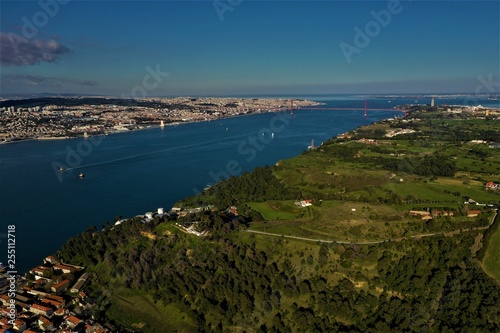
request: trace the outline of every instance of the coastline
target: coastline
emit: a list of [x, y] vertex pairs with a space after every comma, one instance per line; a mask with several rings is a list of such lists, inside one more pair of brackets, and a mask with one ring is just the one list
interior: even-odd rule
[[[248, 116], [252, 116], [261, 114], [272, 113], [276, 113], [286, 111], [291, 111], [288, 109], [283, 109], [275, 110], [271, 109], [264, 112], [251, 112], [243, 114], [232, 115], [213, 119], [182, 121], [167, 123], [163, 127], [171, 127], [184, 125], [196, 123], [201, 123], [234, 118]], [[4, 141], [0, 141], [0, 145], [12, 144], [30, 141], [46, 141], [69, 140], [84, 138], [86, 138], [82, 135], [78, 136], [69, 136], [65, 136], [57, 137], [51, 136], [43, 137], [45, 136], [37, 137], [25, 138], [17, 140]], [[162, 128], [162, 126], [157, 124], [149, 126], [145, 126], [141, 128], [136, 128], [128, 130], [117, 130], [96, 134], [90, 134], [87, 138], [101, 136], [106, 136], [115, 134], [126, 133], [130, 133], [145, 130], [153, 129], [158, 128]], [[299, 110], [304, 109], [308, 107], [317, 107], [325, 104], [325, 103], [314, 101], [310, 101], [316, 103], [316, 105], [304, 107], [298, 107], [293, 110]]]

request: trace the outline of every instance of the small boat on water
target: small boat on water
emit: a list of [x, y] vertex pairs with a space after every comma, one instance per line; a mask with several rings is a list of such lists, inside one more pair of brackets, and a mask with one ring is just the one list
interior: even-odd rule
[[59, 172], [61, 172], [61, 173], [65, 171], [65, 170], [62, 166], [59, 168]]
[[81, 172], [78, 177], [81, 179], [82, 179], [86, 176]]

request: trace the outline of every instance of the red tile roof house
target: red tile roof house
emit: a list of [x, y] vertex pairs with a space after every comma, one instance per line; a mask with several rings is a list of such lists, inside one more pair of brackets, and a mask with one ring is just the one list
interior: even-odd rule
[[38, 319], [38, 324], [39, 328], [43, 331], [48, 331], [53, 329], [54, 327], [52, 322], [45, 317], [44, 316], [40, 316]]
[[4, 306], [8, 306], [10, 303], [10, 297], [6, 294], [4, 294], [0, 296], [0, 301]]
[[74, 316], [71, 315], [65, 318], [66, 325], [67, 324], [70, 328], [74, 328], [79, 325], [79, 324], [83, 322], [82, 320]]
[[36, 276], [35, 277], [36, 279], [37, 275], [39, 277], [43, 277], [45, 271], [51, 271], [52, 269], [52, 267], [42, 266], [38, 266], [30, 270], [30, 273]]
[[45, 262], [52, 264], [56, 264], [59, 263], [59, 262], [55, 256], [51, 255], [50, 255], [45, 258]]
[[6, 318], [1, 318], [0, 321], [0, 329], [4, 329], [3, 330], [12, 328], [12, 325], [9, 324], [9, 320]]
[[61, 264], [57, 264], [53, 266], [54, 270], [60, 270], [64, 273], [71, 273], [76, 271], [77, 269], [73, 267]]
[[55, 317], [56, 316], [57, 316], [61, 317], [67, 314], [68, 310], [64, 308], [60, 308], [58, 309], [54, 312]]
[[45, 297], [48, 299], [50, 299], [55, 300], [62, 303], [65, 303], [65, 301], [64, 297], [58, 296], [56, 295], [50, 294]]
[[66, 291], [70, 284], [70, 281], [66, 279], [61, 282], [57, 284], [52, 286], [51, 289], [52, 291], [58, 293], [56, 292]]
[[33, 304], [30, 308], [30, 312], [37, 314], [43, 315], [49, 317], [53, 314], [53, 309], [52, 309], [48, 307], [37, 304]]
[[497, 184], [493, 182], [487, 182], [485, 185], [486, 188], [497, 189], [495, 188], [500, 188], [500, 184]]
[[42, 302], [44, 305], [56, 307], [54, 308], [58, 309], [64, 306], [64, 303], [52, 299], [46, 298], [45, 298], [41, 300], [41, 304]]

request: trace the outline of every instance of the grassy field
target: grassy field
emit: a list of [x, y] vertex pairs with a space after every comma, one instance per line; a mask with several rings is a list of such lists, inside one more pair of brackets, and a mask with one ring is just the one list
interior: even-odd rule
[[277, 201], [255, 202], [251, 202], [247, 203], [251, 208], [257, 211], [262, 215], [264, 219], [269, 220], [288, 220], [296, 218], [299, 213], [301, 212], [299, 208], [294, 205], [293, 201]]
[[[149, 295], [141, 291], [120, 287], [113, 290], [112, 298], [112, 304], [107, 314], [111, 318], [117, 323], [129, 327], [133, 327], [142, 332], [197, 332], [196, 325], [197, 323], [185, 313], [184, 313], [176, 306], [172, 304], [165, 306], [159, 302], [155, 304]], [[184, 327], [179, 331], [178, 327]]]
[[[487, 145], [474, 145], [467, 142], [447, 141], [448, 127], [442, 128], [420, 122], [420, 130], [426, 133], [419, 139], [399, 137], [390, 139], [375, 137], [370, 141], [353, 139], [337, 143], [327, 143], [316, 150], [306, 152], [298, 156], [278, 163], [278, 167], [273, 171], [276, 176], [290, 187], [301, 192], [304, 199], [313, 199], [314, 206], [306, 209], [295, 207], [291, 201], [249, 202], [249, 206], [260, 213], [266, 221], [252, 224], [251, 229], [273, 233], [319, 239], [361, 242], [403, 237], [429, 232], [448, 231], [475, 226], [475, 219], [462, 216], [465, 201], [471, 198], [482, 204], [499, 204], [500, 192], [484, 190], [485, 180], [500, 181], [493, 178], [500, 162], [500, 157]], [[406, 157], [424, 158], [436, 154], [455, 162], [457, 169], [454, 177], [432, 176], [398, 171]], [[475, 131], [495, 129], [492, 123], [480, 120], [463, 121], [449, 120], [439, 120], [434, 124], [458, 127], [460, 131], [471, 132], [470, 125]], [[430, 223], [408, 215], [411, 209], [427, 210], [432, 209], [454, 210], [454, 217], [439, 217]], [[377, 124], [371, 128], [386, 131], [398, 127], [386, 124]], [[370, 138], [370, 128], [362, 127], [356, 130], [362, 133], [362, 138]], [[485, 215], [490, 208], [485, 205], [475, 207], [470, 205], [466, 208], [484, 210]], [[391, 159], [398, 170], [381, 167]]]
[[306, 211], [310, 208], [314, 212], [302, 219], [272, 219], [261, 222], [253, 222], [250, 228], [254, 230], [287, 235], [317, 239], [343, 241], [375, 241], [401, 237], [407, 235], [416, 234], [421, 231], [425, 223], [420, 219], [408, 216], [407, 211], [400, 211], [393, 207], [381, 204], [373, 204], [354, 202], [324, 201], [317, 207], [301, 208]]
[[[416, 199], [454, 203], [463, 203], [462, 196], [467, 196], [481, 203], [498, 202], [500, 199], [499, 193], [485, 191], [482, 182], [472, 180], [468, 181], [464, 185], [464, 181], [460, 179], [454, 179], [441, 177], [434, 181], [427, 181], [425, 182], [416, 180], [404, 181], [401, 183], [393, 182], [387, 183], [384, 187], [389, 189], [401, 196], [413, 195]], [[456, 195], [452, 193], [458, 193], [461, 195]]]
[[[495, 278], [496, 280], [500, 281], [500, 227], [497, 226], [495, 232], [491, 236], [488, 242], [488, 248], [487, 248], [482, 262], [484, 270], [491, 276]], [[499, 221], [495, 222], [498, 223]]]

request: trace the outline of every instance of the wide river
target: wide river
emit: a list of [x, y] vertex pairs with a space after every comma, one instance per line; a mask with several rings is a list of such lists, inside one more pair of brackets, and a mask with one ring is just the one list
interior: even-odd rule
[[[101, 227], [105, 221], [113, 222], [117, 216], [130, 217], [163, 207], [167, 211], [178, 199], [191, 195], [226, 176], [240, 174], [257, 166], [273, 165], [279, 160], [294, 156], [307, 149], [313, 139], [316, 145], [338, 134], [375, 121], [401, 115], [398, 111], [369, 111], [367, 119], [363, 117], [364, 98], [333, 98], [315, 99], [326, 104], [322, 108], [340, 107], [349, 108], [357, 106], [358, 110], [304, 110], [295, 110], [293, 120], [287, 112], [250, 115], [207, 122], [186, 124], [90, 138], [47, 141], [30, 141], [0, 145], [0, 262], [7, 263], [7, 237], [8, 225], [15, 225], [16, 249], [16, 269], [20, 274], [41, 263], [44, 257], [55, 253], [67, 239], [92, 226]], [[413, 103], [415, 100], [393, 99], [369, 99], [369, 108], [391, 108], [398, 104]], [[450, 101], [446, 104], [462, 104], [464, 100]], [[56, 171], [62, 165], [68, 170], [63, 173]], [[78, 179], [79, 172], [85, 173], [85, 178]], [[422, 98], [418, 103], [431, 103]], [[485, 106], [489, 101], [482, 101]]]

